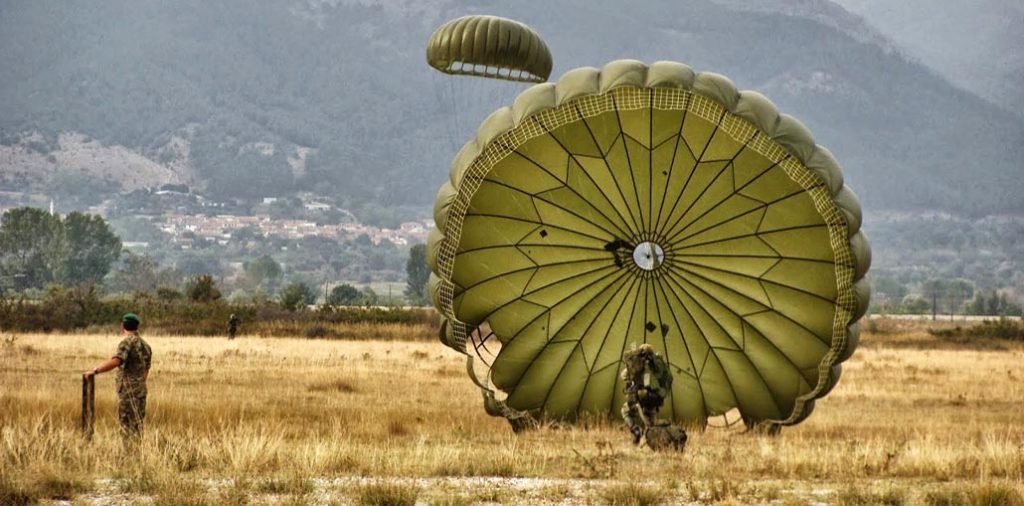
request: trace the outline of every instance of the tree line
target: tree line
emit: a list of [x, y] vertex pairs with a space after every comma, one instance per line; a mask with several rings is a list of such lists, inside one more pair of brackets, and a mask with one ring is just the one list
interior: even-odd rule
[[[62, 217], [37, 208], [23, 207], [7, 210], [0, 219], [0, 293], [11, 293], [41, 299], [51, 295], [46, 291], [53, 286], [73, 287], [88, 286], [93, 291], [154, 297], [167, 303], [186, 299], [190, 302], [207, 303], [224, 299], [223, 281], [199, 268], [190, 276], [173, 267], [164, 266], [154, 257], [123, 249], [121, 240], [101, 217], [74, 212]], [[270, 255], [265, 254], [243, 263], [241, 272], [231, 284], [235, 287], [227, 303], [275, 303], [288, 310], [299, 310], [318, 302], [318, 293], [314, 284], [300, 278], [287, 279], [283, 266]], [[429, 272], [426, 265], [424, 245], [412, 247], [406, 267], [408, 276], [404, 304], [421, 305], [427, 302], [425, 286]], [[360, 289], [348, 283], [336, 284], [322, 301], [329, 306], [369, 306], [396, 302], [383, 299], [368, 287]]]
[[1024, 316], [1024, 308], [1004, 292], [991, 289], [987, 291], [978, 289], [972, 280], [960, 278], [947, 279], [937, 278], [928, 279], [911, 287], [887, 276], [881, 276], [872, 279], [872, 299], [870, 311], [877, 314], [927, 314], [991, 316]]
[[70, 213], [63, 218], [40, 209], [27, 207], [8, 210], [0, 220], [0, 287], [21, 291], [30, 288], [42, 289], [49, 284], [72, 285], [99, 283], [109, 271], [112, 264], [119, 258], [122, 248], [121, 240], [113, 233], [101, 217], [77, 212]]

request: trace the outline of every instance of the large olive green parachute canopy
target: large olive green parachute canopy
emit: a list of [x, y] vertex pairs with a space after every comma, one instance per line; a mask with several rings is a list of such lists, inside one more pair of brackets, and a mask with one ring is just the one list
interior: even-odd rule
[[547, 80], [552, 68], [552, 58], [546, 44], [536, 32], [520, 22], [500, 17], [484, 15], [472, 15], [448, 21], [433, 33], [428, 43], [426, 56], [429, 65], [442, 72], [455, 75], [471, 75], [516, 81], [541, 83]]
[[623, 352], [640, 343], [649, 343], [668, 360], [675, 382], [658, 417], [699, 425], [735, 409], [747, 423], [792, 424], [800, 422], [836, 383], [858, 340], [857, 322], [868, 305], [870, 249], [860, 227], [861, 209], [829, 150], [815, 144], [807, 128], [754, 91], [738, 91], [725, 76], [696, 72], [679, 62], [612, 61], [602, 69], [582, 68], [569, 71], [556, 83], [537, 84], [487, 118], [453, 161], [449, 182], [442, 186], [435, 202], [435, 226], [428, 247], [433, 301], [443, 315], [442, 341], [469, 356], [470, 377], [483, 389], [487, 411], [513, 420], [572, 420], [586, 413], [612, 417], [624, 401], [620, 373]]

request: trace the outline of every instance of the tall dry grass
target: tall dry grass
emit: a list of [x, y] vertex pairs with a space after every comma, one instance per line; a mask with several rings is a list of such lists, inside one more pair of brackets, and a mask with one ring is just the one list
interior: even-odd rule
[[[999, 349], [950, 347], [918, 327], [898, 327], [863, 336], [864, 345], [846, 365], [841, 382], [806, 422], [775, 437], [712, 429], [692, 435], [685, 454], [657, 454], [633, 447], [619, 424], [600, 422], [585, 428], [549, 428], [513, 435], [505, 422], [485, 415], [479, 394], [465, 375], [464, 358], [438, 344], [391, 341], [326, 341], [302, 339], [220, 339], [146, 336], [154, 351], [146, 431], [137, 453], [125, 453], [117, 436], [112, 373], [98, 378], [96, 438], [86, 445], [77, 430], [80, 373], [111, 355], [118, 339], [111, 335], [24, 335], [0, 349], [0, 504], [15, 503], [11, 498], [76, 497], [83, 499], [148, 496], [159, 502], [182, 496], [219, 505], [272, 495], [300, 503], [359, 502], [361, 497], [381, 497], [399, 479], [395, 494], [416, 492], [421, 500], [450, 504], [483, 500], [473, 484], [501, 478], [501, 501], [557, 502], [567, 497], [583, 501], [637, 497], [680, 500], [756, 502], [825, 500], [833, 502], [899, 497], [908, 504], [925, 501], [927, 493], [942, 490], [965, 497], [986, 492], [979, 487], [1003, 487], [1011, 499], [1024, 488], [1024, 346], [1009, 342]], [[363, 475], [385, 480], [378, 488], [360, 480]], [[643, 482], [633, 487], [621, 487], [617, 481]]]

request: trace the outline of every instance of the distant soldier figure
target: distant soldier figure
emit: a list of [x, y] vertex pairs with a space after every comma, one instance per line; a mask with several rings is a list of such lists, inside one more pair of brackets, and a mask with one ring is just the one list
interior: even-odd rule
[[122, 433], [126, 440], [140, 436], [142, 431], [147, 397], [146, 381], [151, 364], [152, 354], [150, 346], [139, 336], [138, 329], [140, 325], [140, 318], [135, 313], [127, 313], [122, 318], [122, 339], [114, 356], [97, 367], [84, 373], [83, 377], [87, 378], [117, 368], [116, 385], [118, 397], [118, 416]]
[[626, 353], [623, 357], [624, 367], [622, 374], [625, 384], [626, 401], [621, 410], [622, 415], [633, 437], [634, 444], [638, 444], [649, 428], [656, 424], [655, 416], [671, 389], [672, 377], [667, 364], [651, 345], [646, 343]]
[[235, 314], [231, 314], [229, 319], [228, 326], [228, 336], [229, 340], [234, 339], [237, 333], [238, 325], [240, 324], [240, 320]]

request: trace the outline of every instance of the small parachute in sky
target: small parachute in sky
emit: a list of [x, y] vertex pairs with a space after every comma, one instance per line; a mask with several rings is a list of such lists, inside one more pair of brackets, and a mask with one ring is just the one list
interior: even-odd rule
[[[531, 84], [545, 82], [551, 73], [552, 58], [545, 42], [533, 29], [517, 21], [489, 15], [473, 15], [450, 20], [435, 30], [428, 41], [426, 51], [426, 61], [432, 68], [430, 82], [438, 104], [443, 110], [442, 117], [447, 121], [436, 133], [446, 137], [447, 147], [453, 152], [459, 149], [481, 120], [499, 104], [509, 103]], [[465, 78], [451, 76], [471, 76]]]
[[459, 18], [446, 22], [434, 32], [428, 42], [426, 56], [428, 64], [441, 72], [454, 75], [467, 75], [515, 81], [539, 83], [547, 81], [552, 69], [552, 58], [545, 42], [535, 31], [522, 23], [501, 17], [485, 15], [473, 15]]
[[619, 372], [624, 351], [648, 342], [667, 360], [675, 381], [658, 417], [701, 426], [713, 418], [737, 412], [747, 424], [792, 425], [809, 416], [816, 400], [832, 390], [857, 343], [857, 322], [868, 306], [870, 249], [861, 229], [861, 209], [830, 152], [815, 143], [806, 127], [756, 92], [738, 91], [724, 75], [696, 73], [681, 63], [619, 60], [599, 68], [569, 70], [557, 83], [537, 84], [488, 117], [457, 155], [435, 202], [435, 223], [428, 245], [432, 300], [443, 316], [442, 342], [468, 355], [470, 376], [483, 391], [487, 412], [508, 418], [516, 428], [528, 421], [573, 420], [585, 415], [616, 417], [625, 398]]

